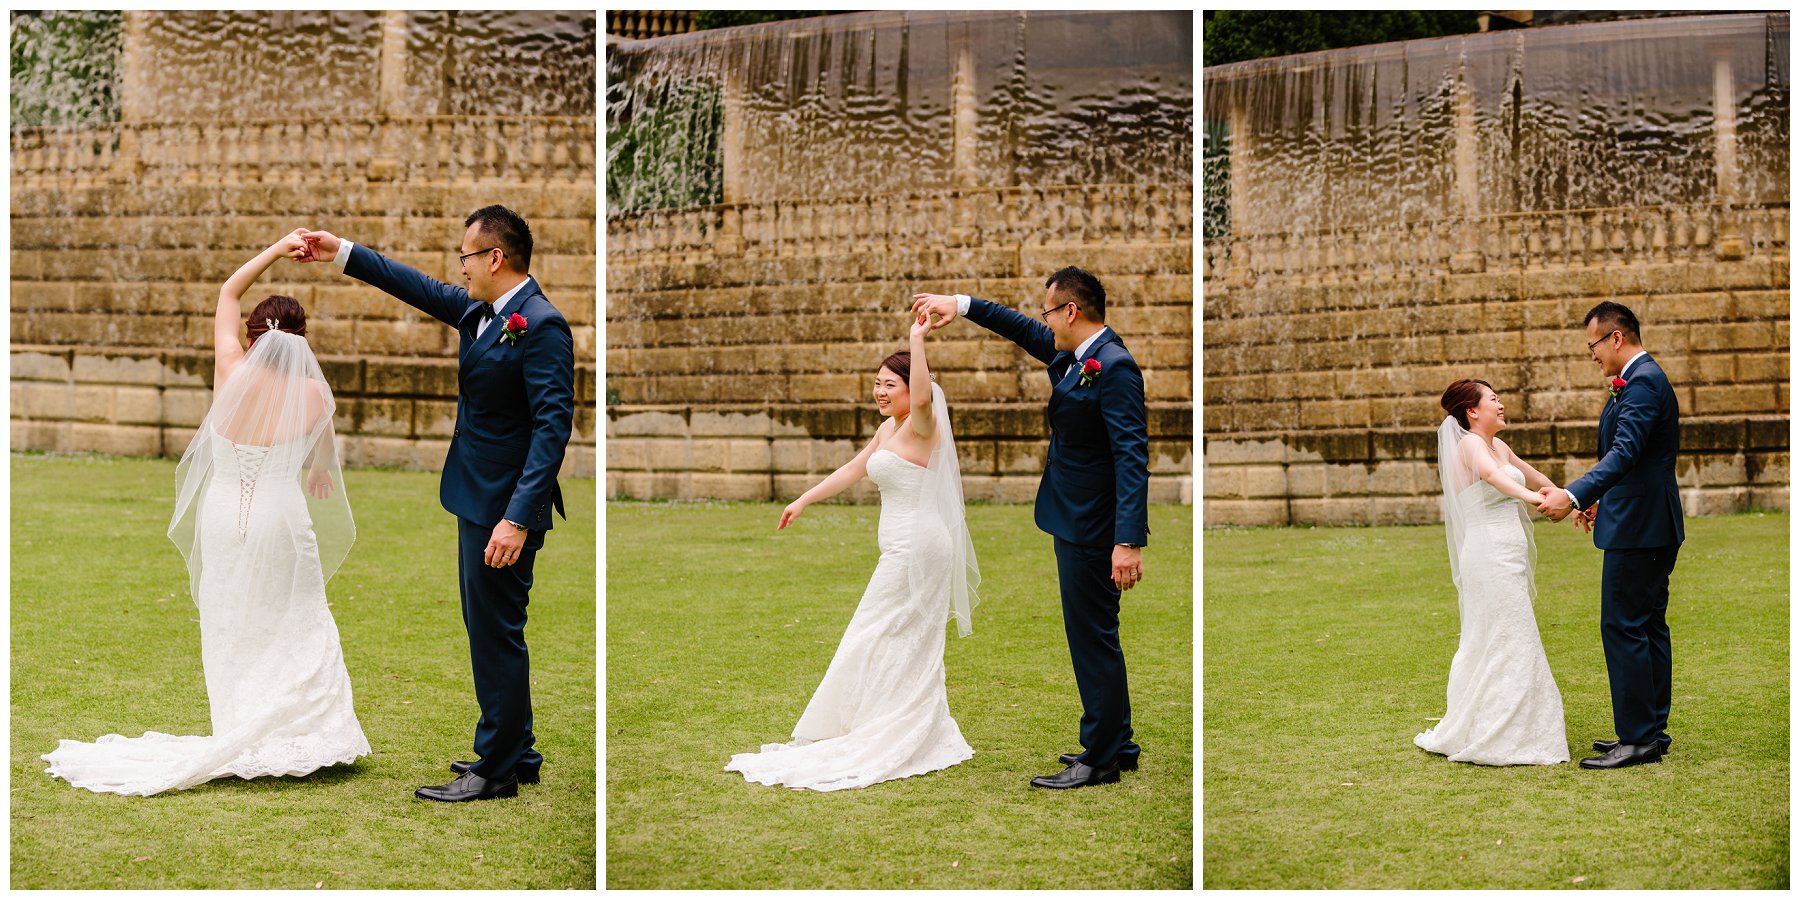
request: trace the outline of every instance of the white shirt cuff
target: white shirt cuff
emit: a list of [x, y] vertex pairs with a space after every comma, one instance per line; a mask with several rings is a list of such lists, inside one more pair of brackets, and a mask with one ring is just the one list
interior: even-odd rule
[[340, 247], [333, 261], [340, 273], [345, 271], [354, 243], [348, 240], [340, 239]]
[[954, 295], [957, 305], [956, 312], [958, 316], [966, 316], [969, 308], [971, 299], [969, 295], [959, 293]]
[[1579, 501], [1573, 493], [1565, 487], [1564, 491], [1570, 499], [1573, 509], [1580, 510], [1582, 507]]

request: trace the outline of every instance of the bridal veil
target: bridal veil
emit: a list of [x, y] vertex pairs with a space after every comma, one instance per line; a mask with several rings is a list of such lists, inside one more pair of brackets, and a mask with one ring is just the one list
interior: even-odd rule
[[[190, 574], [190, 595], [197, 600], [207, 557], [197, 529], [198, 514], [220, 455], [236, 455], [241, 479], [239, 537], [248, 537], [248, 518], [255, 501], [259, 470], [270, 455], [302, 454], [298, 477], [304, 493], [324, 579], [329, 580], [348, 553], [355, 535], [333, 428], [334, 399], [318, 361], [304, 337], [273, 329], [259, 336], [231, 376], [215, 388], [215, 400], [178, 464], [176, 504], [167, 534], [183, 554]], [[236, 563], [255, 565], [259, 555], [286, 556], [293, 547], [244, 547]], [[303, 533], [274, 532], [277, 540], [304, 540]]]

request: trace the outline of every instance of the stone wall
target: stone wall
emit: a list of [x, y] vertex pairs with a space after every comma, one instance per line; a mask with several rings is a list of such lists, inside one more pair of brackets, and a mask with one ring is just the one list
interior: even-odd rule
[[1491, 381], [1508, 409], [1507, 442], [1561, 485], [1585, 472], [1595, 460], [1598, 416], [1607, 397], [1604, 379], [1581, 345], [1582, 317], [1600, 299], [1624, 303], [1640, 317], [1645, 343], [1676, 387], [1683, 423], [1678, 472], [1686, 514], [1703, 515], [1757, 508], [1789, 508], [1789, 325], [1787, 208], [1641, 209], [1494, 218], [1475, 229], [1480, 271], [1456, 273], [1454, 224], [1408, 236], [1272, 235], [1207, 242], [1204, 275], [1204, 512], [1206, 524], [1373, 524], [1439, 521], [1435, 429], [1444, 417], [1437, 400], [1449, 382], [1466, 376]]
[[[13, 449], [179, 456], [210, 402], [212, 321], [219, 285], [246, 259], [297, 225], [331, 230], [449, 282], [460, 279], [455, 253], [469, 211], [497, 202], [522, 213], [534, 231], [533, 273], [572, 326], [577, 357], [576, 418], [563, 473], [591, 478], [596, 470], [595, 120], [589, 116], [400, 115], [421, 96], [417, 71], [406, 66], [406, 37], [424, 26], [402, 14], [382, 14], [368, 90], [379, 92], [370, 114], [318, 118], [185, 120], [149, 119], [129, 91], [151, 79], [126, 80], [125, 121], [80, 129], [15, 129], [12, 136], [11, 429]], [[442, 464], [455, 414], [457, 337], [452, 330], [328, 266], [280, 262], [245, 297], [245, 307], [273, 292], [295, 296], [309, 311], [309, 336], [338, 398], [337, 426], [347, 464], [435, 469]], [[125, 70], [165, 58], [143, 46], [158, 14], [128, 13]]]
[[[870, 396], [874, 368], [890, 353], [905, 348], [912, 293], [960, 291], [1030, 311], [1041, 308], [1044, 278], [1063, 265], [1079, 265], [1097, 274], [1108, 290], [1108, 320], [1144, 369], [1149, 410], [1152, 503], [1192, 503], [1192, 194], [1187, 188], [1119, 187], [945, 192], [811, 204], [761, 204], [609, 217], [607, 249], [607, 491], [608, 497], [790, 500], [855, 455], [881, 423]], [[927, 357], [950, 401], [963, 459], [965, 493], [970, 499], [1028, 503], [1036, 494], [1048, 438], [1043, 412], [1049, 388], [1042, 366], [1010, 343], [973, 324], [955, 323], [931, 337]], [[875, 489], [865, 480], [848, 497], [872, 501]]]

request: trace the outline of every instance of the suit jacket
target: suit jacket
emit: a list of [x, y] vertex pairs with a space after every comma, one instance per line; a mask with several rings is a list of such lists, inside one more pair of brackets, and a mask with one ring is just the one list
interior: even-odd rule
[[1609, 398], [1599, 423], [1598, 465], [1567, 487], [1582, 503], [1599, 504], [1593, 534], [1595, 545], [1602, 549], [1635, 549], [1677, 546], [1684, 540], [1683, 515], [1675, 472], [1675, 458], [1679, 448], [1679, 414], [1677, 398], [1665, 374], [1647, 353], [1628, 369], [1627, 382], [1616, 398]]
[[[1042, 322], [1004, 306], [971, 297], [968, 319], [1011, 340], [1045, 364], [1053, 387], [1046, 411], [1051, 435], [1045, 470], [1036, 498], [1035, 521], [1041, 530], [1070, 542], [1090, 546], [1147, 543], [1148, 437], [1142, 373], [1121, 339], [1110, 330], [1095, 340], [1084, 357], [1054, 349], [1054, 333]], [[1085, 387], [1076, 371], [1087, 358], [1099, 359], [1102, 371]]]
[[[486, 303], [470, 298], [465, 289], [441, 282], [356, 243], [344, 271], [458, 330], [460, 335], [457, 416], [440, 483], [440, 500], [445, 510], [483, 527], [494, 527], [502, 517], [535, 531], [552, 529], [551, 507], [566, 517], [557, 478], [572, 430], [574, 362], [572, 335], [567, 322], [542, 294], [534, 277], [513, 296], [484, 333], [476, 337]], [[526, 318], [528, 327], [516, 343], [501, 340], [506, 318], [514, 312]]]

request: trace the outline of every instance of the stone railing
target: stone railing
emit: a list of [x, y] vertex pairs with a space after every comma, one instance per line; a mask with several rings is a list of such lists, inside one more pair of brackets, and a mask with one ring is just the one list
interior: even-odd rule
[[124, 181], [148, 186], [253, 182], [276, 184], [316, 183], [323, 171], [339, 182], [370, 181], [475, 182], [506, 180], [521, 182], [592, 181], [595, 176], [595, 119], [587, 117], [438, 117], [180, 122], [120, 123], [92, 129], [26, 128], [13, 131], [11, 160], [13, 184], [80, 186]]
[[1415, 278], [1450, 273], [1497, 272], [1692, 262], [1788, 254], [1788, 204], [1730, 208], [1718, 205], [1658, 206], [1493, 215], [1470, 220], [1449, 219], [1387, 227], [1228, 236], [1205, 241], [1203, 277], [1235, 283], [1250, 279], [1297, 283], [1327, 283], [1389, 278]]
[[1112, 184], [1021, 188], [955, 189], [843, 199], [787, 200], [608, 215], [607, 257], [640, 263], [680, 263], [721, 256], [763, 257], [941, 247], [1030, 246], [1102, 243], [1158, 243], [1192, 241], [1193, 201], [1191, 185]]

